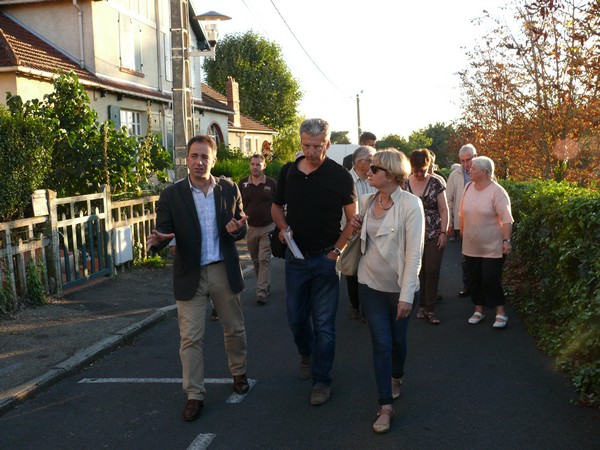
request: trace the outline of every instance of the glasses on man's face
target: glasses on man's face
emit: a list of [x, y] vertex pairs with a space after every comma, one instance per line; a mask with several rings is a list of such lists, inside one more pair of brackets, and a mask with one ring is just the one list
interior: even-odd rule
[[372, 159], [368, 158], [370, 159], [358, 159], [357, 162], [364, 161], [368, 163], [370, 165], [372, 163]]
[[475, 156], [476, 155], [472, 156], [471, 157], [466, 159], [462, 159], [460, 160], [461, 164], [465, 164], [471, 162], [472, 160]]
[[317, 145], [301, 144], [303, 150], [305, 151], [312, 150], [310, 149], [317, 151], [317, 152], [321, 152], [323, 150], [324, 146], [325, 145]]
[[370, 165], [370, 171], [374, 174], [376, 174], [379, 170], [383, 171], [387, 173], [387, 170], [381, 167], [374, 165]]

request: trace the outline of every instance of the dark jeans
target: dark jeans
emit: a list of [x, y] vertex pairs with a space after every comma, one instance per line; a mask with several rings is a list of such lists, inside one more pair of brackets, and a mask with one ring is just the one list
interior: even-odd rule
[[335, 353], [335, 322], [339, 299], [339, 275], [335, 267], [335, 261], [328, 258], [323, 254], [316, 256], [309, 256], [304, 259], [296, 259], [288, 248], [286, 252], [285, 274], [286, 285], [287, 319], [299, 353], [304, 357], [312, 355], [312, 371], [313, 383], [322, 383], [330, 386], [332, 380], [330, 375]]
[[502, 273], [505, 257], [499, 258], [485, 258], [465, 256], [466, 263], [471, 279], [471, 298], [474, 305], [481, 306], [496, 307], [505, 305], [505, 296], [501, 285]]
[[345, 276], [347, 284], [347, 289], [350, 303], [354, 308], [358, 309], [360, 306], [358, 291], [358, 276]]
[[[373, 363], [380, 405], [393, 404], [391, 378], [401, 378], [404, 374], [404, 367], [407, 355], [407, 334], [410, 317], [400, 320], [396, 320], [399, 293], [382, 292], [370, 288], [366, 285], [359, 283], [359, 294], [362, 301], [362, 308], [367, 320], [372, 339]], [[418, 303], [418, 293], [416, 293], [413, 304]]]

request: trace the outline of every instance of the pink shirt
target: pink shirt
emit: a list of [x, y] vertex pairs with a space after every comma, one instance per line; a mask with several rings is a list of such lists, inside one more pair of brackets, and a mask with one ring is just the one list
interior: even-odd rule
[[502, 248], [503, 240], [502, 223], [513, 223], [509, 196], [503, 187], [493, 182], [479, 192], [472, 183], [467, 185], [463, 194], [459, 213], [463, 221], [463, 232], [462, 253], [467, 256], [489, 258], [499, 258], [503, 257]]

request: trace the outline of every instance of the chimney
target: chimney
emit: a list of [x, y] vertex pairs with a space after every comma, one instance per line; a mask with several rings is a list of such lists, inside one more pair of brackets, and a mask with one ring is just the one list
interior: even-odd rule
[[241, 126], [240, 116], [239, 97], [239, 86], [235, 79], [230, 76], [229, 75], [226, 88], [227, 92], [227, 104], [230, 109], [233, 109], [234, 113], [229, 115], [229, 119], [233, 126], [237, 127]]

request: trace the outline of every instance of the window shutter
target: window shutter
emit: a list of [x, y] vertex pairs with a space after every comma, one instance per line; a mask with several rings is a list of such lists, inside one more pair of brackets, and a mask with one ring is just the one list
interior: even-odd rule
[[115, 105], [109, 105], [108, 108], [108, 115], [109, 119], [113, 122], [115, 129], [120, 129], [121, 125], [120, 114], [120, 107]]

